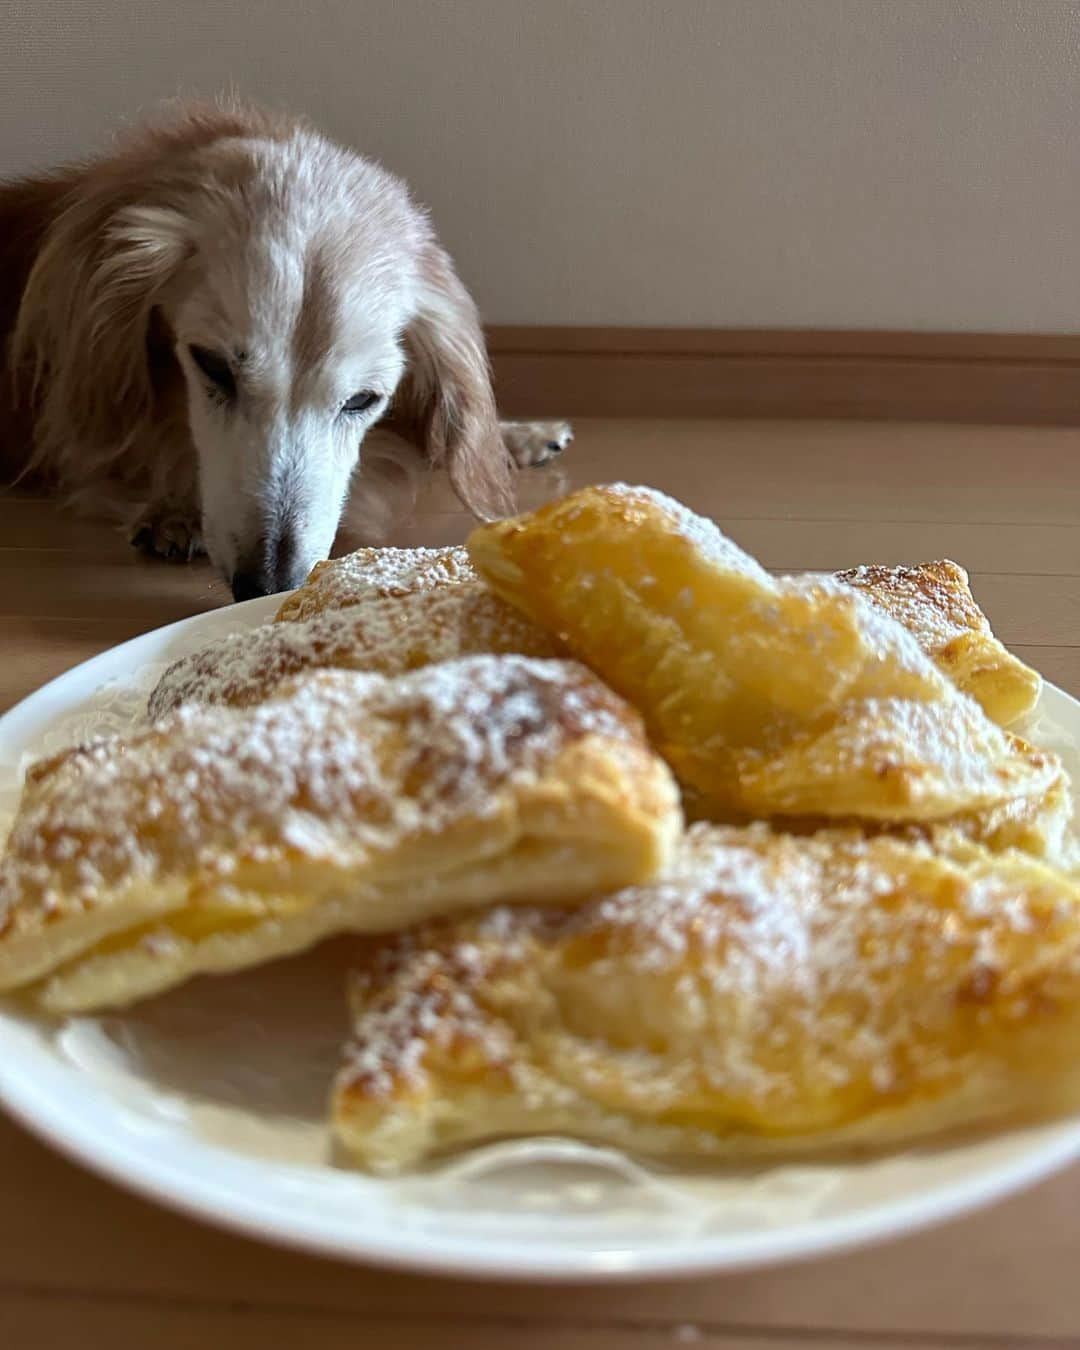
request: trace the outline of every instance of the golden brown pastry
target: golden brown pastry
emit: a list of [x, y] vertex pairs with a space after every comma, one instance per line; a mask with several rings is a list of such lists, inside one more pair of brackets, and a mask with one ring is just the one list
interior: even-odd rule
[[[1080, 871], [1080, 852], [1072, 828], [1073, 802], [1068, 780], [1062, 775], [1041, 796], [1021, 797], [984, 810], [957, 814], [944, 820], [896, 823], [861, 821], [854, 817], [786, 816], [775, 818], [785, 831], [808, 835], [827, 828], [853, 828], [865, 834], [889, 834], [899, 838], [930, 843], [934, 848], [947, 847], [957, 839], [979, 844], [996, 852], [1017, 848], [1067, 871]], [[688, 819], [695, 821], [711, 819], [707, 809], [689, 792], [683, 791], [683, 806]]]
[[166, 671], [149, 698], [149, 716], [159, 717], [188, 701], [246, 706], [265, 700], [282, 680], [308, 669], [335, 668], [371, 671], [389, 676], [468, 655], [513, 653], [538, 657], [558, 656], [558, 643], [477, 580], [411, 592], [401, 596], [368, 596], [342, 610], [327, 610], [303, 621], [271, 623], [226, 637], [177, 661]]
[[371, 597], [407, 595], [417, 591], [434, 589], [477, 580], [463, 546], [435, 548], [363, 548], [341, 558], [316, 562], [305, 584], [283, 601], [276, 615], [278, 622], [304, 620], [327, 610], [347, 608]]
[[908, 1143], [944, 1132], [1037, 1118], [1080, 1105], [1080, 892], [1062, 874], [1020, 854], [995, 855], [958, 841], [953, 858], [891, 838], [835, 830], [805, 839], [778, 834], [761, 824], [743, 828], [695, 825], [665, 876], [569, 911], [501, 908], [362, 946], [351, 994], [354, 1033], [332, 1097], [336, 1135], [361, 1166], [385, 1170], [405, 1168], [441, 1151], [502, 1137], [559, 1133], [644, 1154], [744, 1159]]
[[233, 970], [304, 948], [333, 931], [379, 931], [494, 900], [576, 901], [614, 884], [650, 876], [667, 858], [682, 827], [676, 791], [666, 768], [646, 746], [638, 716], [575, 663], [488, 656], [433, 666], [392, 681], [372, 674], [320, 670], [283, 685], [274, 698], [248, 710], [190, 705], [128, 737], [104, 739], [40, 764], [31, 771], [0, 869], [0, 989], [39, 982], [39, 1004], [54, 1012], [121, 1004], [166, 988], [198, 972]]
[[472, 561], [492, 588], [553, 634], [643, 712], [652, 739], [711, 818], [818, 815], [884, 822], [932, 821], [1042, 799], [1063, 776], [1057, 759], [1008, 736], [938, 670], [905, 630], [851, 588], [832, 579], [772, 578], [713, 525], [656, 491], [619, 485], [586, 489], [530, 514], [479, 528], [467, 542]]
[[1033, 709], [1043, 686], [1040, 675], [1009, 652], [994, 635], [986, 617], [972, 595], [966, 571], [952, 561], [939, 561], [913, 566], [862, 566], [834, 574], [838, 580], [861, 591], [872, 603], [904, 626], [916, 639], [923, 650], [960, 689], [975, 698], [993, 721], [1006, 726]]

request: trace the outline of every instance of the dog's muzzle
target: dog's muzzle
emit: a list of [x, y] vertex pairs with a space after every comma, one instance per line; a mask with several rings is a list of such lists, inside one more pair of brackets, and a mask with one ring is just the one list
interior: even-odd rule
[[287, 534], [279, 540], [269, 543], [261, 541], [243, 557], [229, 581], [235, 602], [245, 601], [293, 589], [303, 583], [309, 570], [302, 558], [298, 557], [295, 538]]

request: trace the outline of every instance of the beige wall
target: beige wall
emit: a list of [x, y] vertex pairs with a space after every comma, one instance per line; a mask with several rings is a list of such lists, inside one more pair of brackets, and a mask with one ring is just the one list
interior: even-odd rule
[[1080, 4], [1065, 0], [470, 0], [0, 0], [0, 170], [22, 170], [89, 148], [111, 124], [178, 90], [212, 92], [231, 82], [249, 95], [285, 102], [404, 174], [427, 203], [490, 321], [512, 323], [810, 326], [1076, 331], [1080, 320]]

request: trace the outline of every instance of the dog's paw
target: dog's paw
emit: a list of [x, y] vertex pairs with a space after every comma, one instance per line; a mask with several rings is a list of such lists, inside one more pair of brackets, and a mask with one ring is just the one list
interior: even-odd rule
[[537, 467], [548, 463], [563, 452], [573, 440], [573, 430], [567, 422], [503, 422], [501, 426], [504, 442], [515, 464], [520, 468]]
[[134, 548], [146, 554], [177, 562], [188, 562], [205, 552], [199, 521], [190, 511], [170, 505], [150, 505], [130, 529], [129, 541]]

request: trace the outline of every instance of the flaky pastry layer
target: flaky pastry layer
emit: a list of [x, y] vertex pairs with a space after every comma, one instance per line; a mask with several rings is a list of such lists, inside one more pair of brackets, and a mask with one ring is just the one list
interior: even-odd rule
[[710, 523], [653, 490], [618, 485], [585, 489], [524, 516], [479, 528], [467, 543], [475, 567], [497, 592], [547, 629], [643, 712], [652, 739], [712, 819], [814, 814], [882, 822], [928, 822], [1044, 797], [1063, 776], [1058, 759], [1009, 737], [941, 672], [900, 625], [846, 584], [812, 577], [773, 578]]
[[372, 597], [396, 597], [476, 580], [476, 575], [463, 546], [449, 546], [438, 548], [411, 548], [374, 547], [362, 548], [342, 557], [316, 563], [304, 585], [285, 599], [277, 611], [276, 620], [282, 622], [304, 620], [329, 610], [343, 609]]
[[189, 701], [245, 706], [264, 701], [283, 680], [310, 669], [333, 668], [370, 671], [391, 677], [436, 663], [476, 654], [517, 654], [542, 658], [559, 655], [556, 640], [478, 581], [471, 581], [418, 590], [399, 596], [366, 596], [342, 609], [327, 609], [306, 620], [272, 623], [228, 636], [175, 662], [164, 674], [149, 698], [148, 715], [158, 718]]
[[958, 838], [942, 853], [918, 843], [833, 830], [806, 839], [755, 826], [694, 826], [674, 862], [658, 880], [593, 901], [577, 911], [499, 908], [360, 947], [352, 989], [353, 1037], [334, 1090], [333, 1117], [337, 1135], [359, 1165], [382, 1170], [402, 1169], [449, 1149], [515, 1135], [560, 1133], [645, 1154], [739, 1159], [904, 1144], [947, 1131], [1042, 1117], [1080, 1104], [1080, 891], [1066, 876], [1019, 853], [996, 855]]
[[954, 562], [946, 560], [911, 566], [866, 565], [834, 574], [839, 581], [857, 589], [877, 607], [899, 622], [958, 688], [974, 697], [990, 718], [1001, 725], [1008, 725], [1033, 709], [1042, 690], [1042, 677], [1006, 649], [993, 633], [989, 621], [973, 597], [967, 572]]
[[188, 705], [131, 736], [101, 740], [33, 767], [0, 869], [0, 989], [39, 983], [35, 995], [56, 1012], [129, 1002], [201, 971], [231, 970], [302, 948], [335, 930], [393, 929], [422, 917], [503, 899], [531, 899], [535, 886], [556, 901], [573, 902], [617, 882], [651, 875], [667, 858], [682, 826], [677, 793], [667, 769], [646, 745], [638, 716], [580, 665], [510, 656], [479, 656], [428, 668], [396, 680], [345, 671], [313, 672], [281, 686], [273, 699], [248, 709]]

